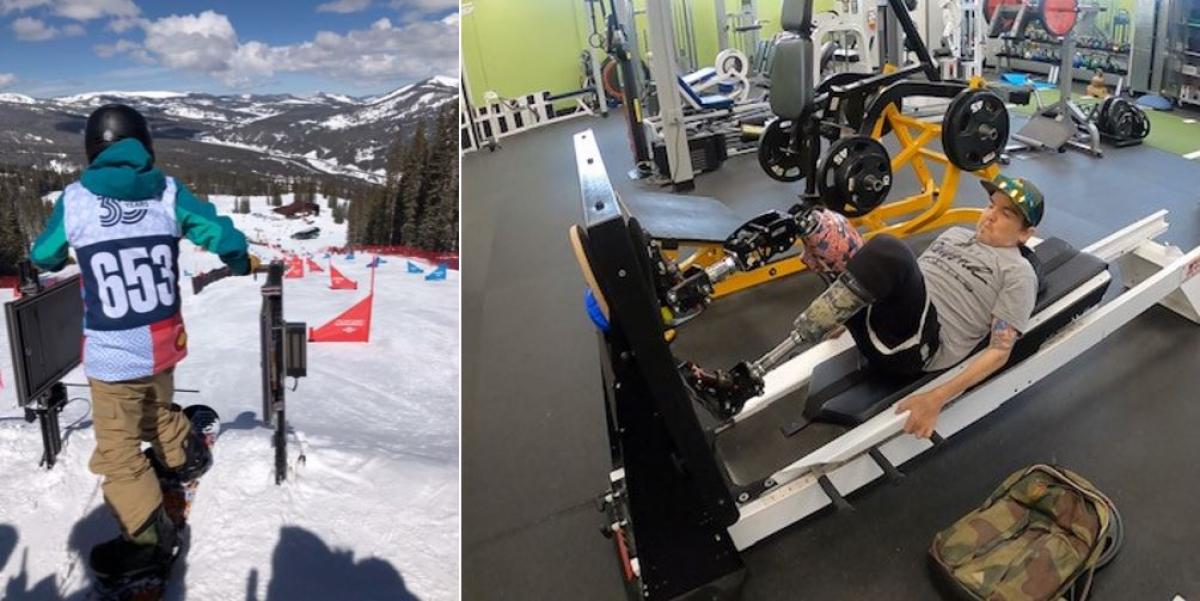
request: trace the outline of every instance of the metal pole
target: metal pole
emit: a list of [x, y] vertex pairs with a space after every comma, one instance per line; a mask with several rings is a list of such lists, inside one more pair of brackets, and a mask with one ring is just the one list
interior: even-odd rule
[[651, 152], [643, 120], [642, 92], [648, 84], [643, 77], [638, 39], [636, 32], [635, 14], [631, 4], [626, 0], [610, 0], [611, 15], [616, 21], [617, 32], [613, 32], [614, 38], [608, 52], [619, 64], [620, 74], [625, 100], [625, 111], [631, 146], [634, 157], [634, 170], [629, 173], [632, 178], [649, 177], [653, 172]]
[[[597, 51], [591, 47], [586, 50], [588, 55], [591, 74], [599, 112], [603, 115], [607, 116], [608, 110], [608, 104], [603, 81], [603, 77], [597, 57]], [[374, 277], [374, 271], [372, 271], [372, 280]]]
[[676, 87], [676, 77], [677, 69], [671, 44], [675, 40], [673, 28], [670, 0], [648, 0], [647, 13], [652, 59], [650, 63], [651, 74], [657, 86], [659, 110], [669, 173], [665, 174], [677, 190], [692, 188], [694, 176], [680, 95]]
[[714, 0], [714, 10], [716, 14], [716, 24], [718, 51], [729, 49], [729, 35], [726, 8], [724, 0]]
[[1067, 115], [1067, 106], [1071, 99], [1071, 94], [1073, 75], [1073, 60], [1075, 52], [1075, 42], [1073, 32], [1069, 32], [1061, 39], [1061, 60], [1059, 68], [1059, 81], [1060, 103], [1064, 117]]

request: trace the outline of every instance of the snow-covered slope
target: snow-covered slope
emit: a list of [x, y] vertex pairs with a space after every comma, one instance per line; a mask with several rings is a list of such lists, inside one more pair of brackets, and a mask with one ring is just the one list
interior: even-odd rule
[[[274, 485], [270, 430], [262, 426], [258, 339], [261, 279], [225, 278], [194, 297], [183, 280], [183, 313], [188, 326], [190, 355], [176, 370], [176, 387], [201, 390], [199, 394], [178, 393], [178, 403], [208, 403], [221, 413], [224, 430], [215, 450], [215, 467], [203, 478], [192, 513], [190, 554], [177, 566], [168, 599], [240, 600], [393, 599], [449, 600], [458, 598], [459, 495], [458, 472], [458, 273], [438, 283], [405, 273], [404, 258], [392, 258], [377, 271], [371, 343], [309, 344], [309, 374], [288, 397], [289, 420], [296, 434], [289, 442], [290, 479], [281, 486]], [[0, 580], [6, 583], [5, 599], [85, 600], [90, 583], [85, 558], [91, 546], [116, 534], [116, 526], [103, 505], [99, 478], [88, 471], [87, 462], [94, 447], [86, 388], [68, 389], [77, 398], [61, 415], [67, 440], [58, 465], [50, 472], [36, 466], [41, 450], [37, 425], [24, 423], [16, 406], [8, 344], [0, 340], [0, 373], [6, 386], [0, 392]], [[327, 272], [285, 281], [285, 318], [318, 327], [366, 296], [370, 276], [365, 255], [350, 261], [335, 255], [332, 263], [347, 276], [360, 282], [359, 291], [329, 290]], [[313, 222], [323, 230], [319, 240], [292, 241], [287, 236], [309, 224], [269, 217], [265, 199], [252, 198], [252, 215], [230, 215], [249, 237], [279, 242], [298, 253], [344, 243], [345, 227], [333, 224], [326, 210]], [[219, 259], [184, 242], [180, 266], [191, 272], [219, 265]], [[228, 215], [233, 198], [212, 198]], [[68, 383], [86, 382], [79, 369], [64, 379]], [[251, 248], [265, 258], [272, 252], [258, 245]], [[318, 254], [315, 260], [327, 269], [329, 263]]]
[[[40, 100], [17, 94], [0, 94], [0, 164], [42, 164], [52, 159], [65, 160], [82, 159], [82, 131], [87, 114], [107, 103], [126, 103], [144, 112], [161, 144], [157, 145], [160, 161], [183, 164], [192, 172], [201, 160], [205, 166], [227, 169], [229, 164], [268, 175], [293, 177], [302, 174], [329, 173], [376, 182], [388, 149], [400, 138], [413, 132], [418, 124], [435, 118], [438, 110], [457, 99], [457, 81], [446, 77], [434, 77], [377, 97], [363, 99], [328, 92], [301, 97], [288, 94], [257, 94], [219, 95], [170, 91], [101, 91]], [[10, 144], [28, 133], [53, 142], [42, 144]], [[249, 162], [242, 154], [256, 154]]]
[[0, 93], [0, 103], [25, 104], [29, 105], [37, 103], [36, 99], [26, 95], [11, 93]]

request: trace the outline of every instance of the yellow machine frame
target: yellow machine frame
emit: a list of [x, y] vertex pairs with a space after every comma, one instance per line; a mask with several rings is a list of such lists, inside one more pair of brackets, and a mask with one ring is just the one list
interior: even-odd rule
[[[890, 160], [893, 174], [910, 165], [922, 186], [922, 191], [909, 197], [882, 205], [866, 215], [850, 221], [868, 238], [884, 233], [903, 238], [958, 224], [977, 222], [983, 210], [978, 208], [952, 208], [963, 170], [955, 166], [944, 153], [927, 148], [930, 142], [941, 140], [942, 127], [940, 122], [930, 122], [902, 114], [894, 105], [889, 105], [875, 126], [871, 136], [878, 140], [882, 138], [884, 124], [888, 122], [902, 149]], [[717, 298], [802, 271], [807, 268], [798, 254], [750, 271], [734, 274], [715, 285], [713, 297]], [[723, 258], [725, 253], [721, 244], [695, 244], [695, 252], [679, 263], [683, 270], [692, 265], [707, 266]], [[1000, 172], [999, 166], [993, 165], [971, 173], [988, 181]], [[935, 179], [930, 163], [943, 165], [945, 169], [940, 181]], [[968, 86], [974, 89], [982, 88], [984, 83], [981, 78], [973, 78]]]

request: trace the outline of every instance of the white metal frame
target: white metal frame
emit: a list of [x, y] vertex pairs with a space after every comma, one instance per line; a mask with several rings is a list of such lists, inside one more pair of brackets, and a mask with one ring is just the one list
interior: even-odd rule
[[[553, 111], [553, 104], [566, 99], [550, 100], [551, 91], [541, 91], [523, 95], [518, 98], [506, 98], [477, 105], [463, 102], [462, 96], [468, 95], [469, 85], [465, 66], [460, 56], [460, 71], [463, 81], [463, 88], [460, 92], [460, 130], [470, 131], [471, 148], [461, 148], [460, 152], [472, 151], [484, 146], [495, 149], [500, 139], [532, 129], [582, 116], [608, 115], [607, 99], [597, 50], [589, 48], [584, 51], [587, 55], [593, 87], [580, 89], [577, 93], [574, 111]], [[595, 96], [597, 109], [593, 110], [583, 99], [589, 91]]]
[[[741, 132], [734, 126], [740, 118], [763, 113], [769, 113], [771, 107], [767, 101], [734, 104], [730, 109], [701, 111], [682, 116], [678, 122], [682, 123], [686, 132], [689, 127], [728, 121], [728, 126], [714, 128], [713, 131], [726, 136], [727, 140], [731, 138], [740, 138]], [[661, 116], [647, 117], [643, 122], [649, 139], [666, 142], [669, 132]], [[727, 143], [726, 152], [729, 157], [756, 151], [757, 144], [737, 144]], [[685, 157], [690, 167], [690, 151]]]
[[[836, 72], [844, 71], [869, 73], [877, 71], [880, 67], [879, 63], [878, 38], [879, 30], [877, 23], [879, 12], [876, 0], [837, 0], [841, 11], [827, 11], [814, 14], [812, 39], [814, 46], [819, 49], [827, 37], [839, 42], [843, 46], [849, 45], [842, 43], [852, 39], [856, 40], [858, 48], [858, 63], [848, 63], [831, 71]], [[818, 80], [823, 77], [820, 52], [814, 52], [813, 74], [817, 74]], [[849, 48], [842, 48], [842, 52], [850, 52]]]
[[689, 141], [680, 92], [676, 89], [675, 80], [677, 69], [674, 44], [675, 36], [671, 2], [667, 0], [648, 0], [646, 11], [651, 59], [649, 63], [652, 80], [656, 82], [661, 138], [664, 142], [670, 171], [667, 175], [673, 185], [689, 184], [694, 178], [694, 171], [691, 162]]
[[[1180, 249], [1154, 241], [1167, 230], [1166, 211], [1159, 211], [1084, 249], [1119, 269], [1127, 290], [1065, 326], [1031, 356], [950, 403], [941, 414], [936, 432], [944, 438], [953, 435], [1092, 347], [1157, 303], [1195, 322], [1200, 323], [1200, 275], [1200, 246], [1185, 254]], [[769, 491], [739, 506], [740, 520], [727, 530], [739, 551], [834, 502], [817, 481], [824, 475], [843, 497], [883, 475], [883, 470], [867, 453], [876, 448], [896, 467], [934, 446], [930, 442], [902, 433], [907, 413], [897, 414], [890, 408], [774, 474]], [[767, 374], [765, 394], [749, 403], [740, 416], [741, 420], [808, 382], [815, 366], [854, 349], [848, 335], [844, 335], [813, 348]], [[1111, 277], [1107, 270], [1033, 318], [1035, 325], [1108, 282]], [[967, 361], [916, 390], [914, 394], [936, 387], [966, 368]]]
[[[945, 79], [969, 79], [976, 76], [982, 76], [986, 39], [987, 24], [984, 19], [983, 0], [952, 1], [952, 8], [959, 11], [959, 22], [950, 31], [952, 42], [952, 56], [942, 62], [942, 74]], [[946, 27], [943, 22], [943, 33], [946, 33]], [[965, 59], [966, 56], [970, 56], [969, 60]]]

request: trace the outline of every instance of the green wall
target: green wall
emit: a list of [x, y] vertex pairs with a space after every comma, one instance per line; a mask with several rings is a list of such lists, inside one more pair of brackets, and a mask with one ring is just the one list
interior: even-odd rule
[[[479, 104], [486, 90], [494, 90], [506, 98], [541, 90], [559, 93], [576, 89], [580, 86], [582, 74], [579, 55], [587, 47], [590, 31], [588, 5], [582, 0], [474, 0], [462, 3], [461, 36], [463, 63], [471, 88], [471, 101]], [[700, 64], [712, 64], [718, 51], [715, 10], [712, 0], [692, 0], [697, 50]], [[757, 0], [759, 18], [768, 20], [761, 34], [764, 40], [779, 32], [779, 17], [783, 0]], [[1116, 9], [1123, 8], [1133, 13], [1134, 0], [1099, 0], [1110, 10], [1099, 15], [1096, 20], [1102, 27], [1107, 25]], [[636, 17], [635, 23], [643, 54], [648, 51], [646, 18], [643, 14]], [[833, 10], [837, 0], [815, 0], [814, 12]], [[739, 0], [725, 0], [727, 12], [738, 10]], [[647, 0], [634, 0], [635, 9], [644, 10]]]
[[[582, 0], [475, 0], [462, 3], [461, 48], [465, 71], [471, 88], [471, 101], [478, 104], [487, 90], [494, 90], [506, 98], [541, 90], [549, 90], [554, 93], [577, 89], [581, 81], [580, 52], [587, 47], [590, 31], [588, 5]], [[692, 0], [697, 52], [701, 65], [714, 63], [718, 51], [715, 7], [711, 0]], [[763, 35], [765, 40], [779, 31], [778, 18], [783, 0], [758, 0], [760, 18], [768, 19]], [[641, 14], [634, 19], [643, 54], [648, 52], [646, 16]], [[738, 0], [726, 0], [726, 11], [735, 11], [739, 5]], [[645, 10], [647, 0], [634, 0], [635, 10]], [[819, 11], [827, 4], [831, 6], [834, 0], [816, 0]]]
[[587, 44], [586, 4], [581, 0], [474, 0], [462, 3], [461, 32], [461, 49], [464, 66], [471, 89], [471, 101], [478, 104], [487, 90], [493, 90], [506, 98], [541, 90], [559, 93], [579, 88], [582, 73], [579, 56]]

